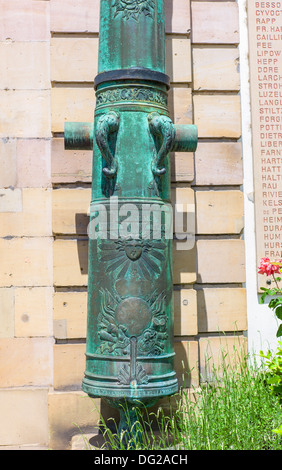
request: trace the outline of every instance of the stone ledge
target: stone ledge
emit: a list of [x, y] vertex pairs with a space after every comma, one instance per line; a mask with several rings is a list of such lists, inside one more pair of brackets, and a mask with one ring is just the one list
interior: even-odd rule
[[3, 450], [49, 450], [49, 448], [47, 447], [36, 444], [27, 444], [29, 445], [24, 445], [6, 446], [0, 446], [0, 451]]
[[[102, 435], [98, 435], [97, 433], [92, 433], [90, 434], [78, 434], [73, 436], [71, 440], [71, 450], [92, 450], [101, 447], [105, 441]], [[95, 442], [94, 446], [89, 442], [93, 442], [94, 440]]]

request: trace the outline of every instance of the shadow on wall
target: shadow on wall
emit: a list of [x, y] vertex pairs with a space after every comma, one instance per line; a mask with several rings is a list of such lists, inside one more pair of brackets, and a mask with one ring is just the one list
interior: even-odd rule
[[77, 213], [76, 212], [75, 217], [76, 235], [83, 235], [87, 234], [87, 229], [89, 222], [90, 219], [88, 214], [84, 213]]

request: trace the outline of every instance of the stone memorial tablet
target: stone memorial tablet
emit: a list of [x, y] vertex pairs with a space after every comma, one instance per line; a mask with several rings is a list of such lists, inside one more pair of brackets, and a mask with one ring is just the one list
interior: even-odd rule
[[[282, 2], [278, 1], [271, 2], [248, 0], [249, 41], [251, 105], [254, 172], [256, 238], [257, 264], [262, 257], [267, 257], [273, 260], [282, 258], [282, 238], [281, 234], [282, 222], [282, 99]], [[258, 287], [265, 284], [266, 278], [260, 277]]]

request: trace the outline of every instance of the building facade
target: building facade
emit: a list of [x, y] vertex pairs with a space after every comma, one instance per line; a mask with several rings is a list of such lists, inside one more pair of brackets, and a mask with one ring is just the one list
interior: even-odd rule
[[[92, 151], [64, 151], [64, 122], [69, 121], [93, 121], [95, 98], [93, 83], [97, 70], [99, 30], [99, 0], [0, 0], [1, 27], [0, 32], [0, 50], [3, 72], [0, 78], [0, 99], [2, 112], [0, 118], [0, 370], [0, 447], [70, 449], [72, 436], [80, 430], [91, 431], [102, 413], [104, 418], [117, 415], [98, 399], [92, 400], [81, 391], [81, 383], [85, 367], [86, 310], [88, 272], [88, 245], [87, 230], [91, 189]], [[172, 155], [172, 184], [173, 204], [180, 204], [195, 239], [187, 251], [175, 241], [173, 262], [175, 365], [181, 387], [196, 387], [207, 378], [206, 360], [211, 357], [217, 365], [223, 349], [229, 352], [230, 361], [234, 362], [235, 349], [257, 353], [261, 349], [276, 346], [276, 322], [266, 305], [259, 305], [258, 289], [266, 280], [256, 275], [259, 257], [281, 258], [281, 196], [282, 190], [279, 153], [281, 103], [279, 82], [282, 74], [281, 51], [282, 3], [249, 0], [227, 1], [166, 0], [166, 49], [167, 71], [172, 83], [169, 93], [169, 103], [172, 119], [177, 124], [197, 124], [200, 141], [196, 153], [176, 153]], [[183, 379], [183, 366], [187, 372], [187, 379]]]

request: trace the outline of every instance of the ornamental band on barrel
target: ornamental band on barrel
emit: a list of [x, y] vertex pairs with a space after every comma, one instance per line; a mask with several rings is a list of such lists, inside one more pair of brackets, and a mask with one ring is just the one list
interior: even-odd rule
[[[65, 149], [93, 148], [92, 198], [90, 211], [89, 250], [88, 309], [86, 367], [82, 388], [89, 396], [105, 398], [112, 406], [117, 406], [125, 400], [129, 406], [142, 402], [146, 406], [151, 406], [161, 397], [177, 393], [178, 387], [174, 366], [173, 331], [172, 238], [166, 234], [166, 210], [170, 203], [170, 151], [195, 151], [197, 144], [197, 128], [193, 126], [175, 126], [169, 117], [168, 104], [169, 77], [165, 73], [165, 17], [163, 0], [100, 0], [100, 21], [98, 74], [94, 82], [96, 96], [95, 123], [65, 123]], [[120, 209], [131, 207], [138, 210], [139, 233], [129, 231], [127, 237], [119, 230], [126, 214]], [[162, 216], [157, 237], [153, 229], [152, 205], [157, 205]], [[97, 216], [100, 207], [106, 209], [103, 230], [97, 232]], [[117, 224], [112, 224], [115, 216]]]

